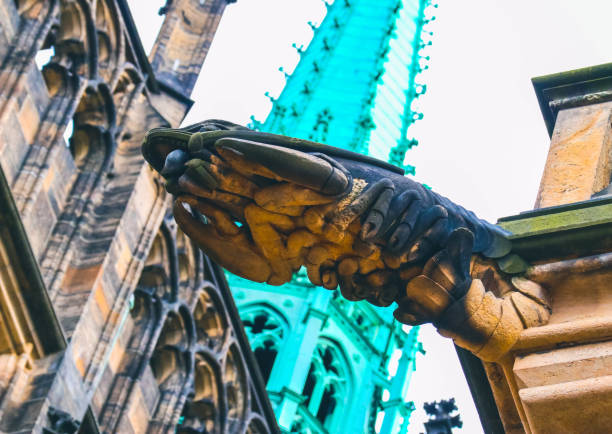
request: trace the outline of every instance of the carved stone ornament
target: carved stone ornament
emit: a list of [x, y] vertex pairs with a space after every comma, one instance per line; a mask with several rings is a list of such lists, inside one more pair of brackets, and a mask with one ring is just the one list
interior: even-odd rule
[[43, 434], [74, 434], [79, 430], [80, 423], [68, 413], [53, 407], [49, 407], [48, 413], [48, 417], [51, 424], [51, 428], [43, 428]]
[[304, 266], [312, 283], [332, 290], [338, 287], [345, 298], [354, 301], [364, 299], [378, 306], [398, 305], [393, 315], [403, 323], [413, 325], [431, 322], [446, 336], [486, 361], [497, 360], [512, 348], [524, 328], [545, 324], [551, 312], [545, 289], [521, 276], [528, 265], [513, 252], [506, 232], [403, 175], [401, 169], [372, 158], [313, 142], [255, 131], [221, 120], [210, 120], [182, 129], [154, 129], [146, 136], [142, 150], [147, 161], [167, 180], [166, 189], [174, 195], [174, 216], [180, 228], [213, 259], [232, 273], [254, 281], [277, 285], [289, 282], [296, 271]]

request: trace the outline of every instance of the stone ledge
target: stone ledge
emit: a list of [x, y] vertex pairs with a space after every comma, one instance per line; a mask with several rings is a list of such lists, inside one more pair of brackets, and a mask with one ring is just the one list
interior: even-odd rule
[[529, 388], [584, 380], [607, 375], [612, 371], [612, 341], [606, 341], [555, 349], [551, 351], [533, 353], [517, 357], [514, 364], [513, 370], [519, 388]]
[[569, 322], [550, 324], [544, 326], [527, 329], [522, 333], [513, 351], [535, 350], [549, 348], [552, 346], [572, 345], [578, 342], [593, 342], [602, 340], [612, 338], [612, 318], [590, 318]]
[[531, 432], [540, 434], [575, 433], [607, 433], [612, 423], [612, 376], [604, 376], [589, 379], [523, 389], [518, 392], [524, 405], [526, 415], [530, 423]]
[[512, 251], [529, 261], [538, 262], [584, 256], [612, 251], [612, 198], [606, 197], [570, 204], [540, 209], [498, 219], [498, 225], [512, 233], [511, 238], [513, 246]]
[[568, 230], [612, 223], [612, 198], [602, 198], [566, 205], [551, 207], [500, 219], [497, 223], [504, 229], [512, 233], [510, 240], [518, 239], [551, 233]]

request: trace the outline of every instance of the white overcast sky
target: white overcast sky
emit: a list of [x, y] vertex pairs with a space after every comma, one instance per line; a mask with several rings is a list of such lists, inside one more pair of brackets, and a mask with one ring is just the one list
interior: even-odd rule
[[[441, 0], [432, 29], [435, 34], [427, 55], [431, 55], [430, 69], [424, 78], [429, 90], [419, 103], [425, 115], [412, 131], [421, 144], [409, 152], [407, 162], [416, 166], [416, 179], [491, 221], [532, 208], [548, 148], [548, 137], [530, 81], [531, 77], [610, 62], [612, 58], [612, 4], [607, 0]], [[186, 121], [192, 122], [215, 117], [247, 124], [251, 115], [263, 121], [271, 106], [264, 92], [277, 96], [285, 82], [278, 66], [291, 71], [299, 59], [291, 43], [306, 44], [313, 35], [306, 21], [321, 22], [325, 9], [321, 0], [239, 0], [227, 8], [192, 97], [196, 102]], [[417, 409], [411, 420], [410, 433], [422, 433], [425, 415], [421, 407], [424, 401], [455, 397], [464, 421], [463, 433], [480, 433], [482, 429], [453, 348], [430, 327], [423, 327], [421, 336], [428, 354], [419, 359], [408, 398], [415, 401]], [[161, 21], [156, 10], [165, 2], [158, 0], [129, 0], [146, 50], [151, 47]]]

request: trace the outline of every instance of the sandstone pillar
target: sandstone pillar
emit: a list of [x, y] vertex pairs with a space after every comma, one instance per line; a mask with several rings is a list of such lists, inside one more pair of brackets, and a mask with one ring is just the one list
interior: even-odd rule
[[609, 185], [612, 172], [612, 68], [609, 64], [543, 77], [534, 78], [533, 82], [551, 137], [551, 143], [535, 206], [541, 208], [587, 200], [594, 194], [604, 189]]
[[[543, 326], [526, 329], [505, 359], [496, 363], [485, 363], [476, 374], [473, 362], [468, 368], [463, 355], [464, 367], [479, 406], [484, 425], [498, 417], [506, 433], [596, 433], [609, 432], [612, 425], [612, 195], [609, 191], [611, 167], [612, 64], [533, 79], [535, 88], [551, 137], [551, 146], [539, 191], [535, 210], [500, 219], [499, 224], [512, 233], [513, 251], [532, 264], [524, 275], [549, 290], [552, 301], [552, 313], [549, 322]], [[488, 378], [489, 390], [477, 385], [480, 375]], [[496, 403], [486, 410], [487, 399]], [[502, 432], [501, 427], [487, 430], [493, 432]]]

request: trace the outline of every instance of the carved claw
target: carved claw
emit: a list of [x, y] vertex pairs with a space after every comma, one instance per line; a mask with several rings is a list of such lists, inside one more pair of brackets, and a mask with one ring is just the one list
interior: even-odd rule
[[385, 218], [387, 217], [391, 201], [395, 192], [395, 188], [392, 182], [387, 179], [382, 179], [380, 187], [380, 191], [373, 205], [369, 210], [368, 214], [363, 222], [360, 234], [361, 239], [365, 241], [372, 241], [378, 234], [383, 225]]

